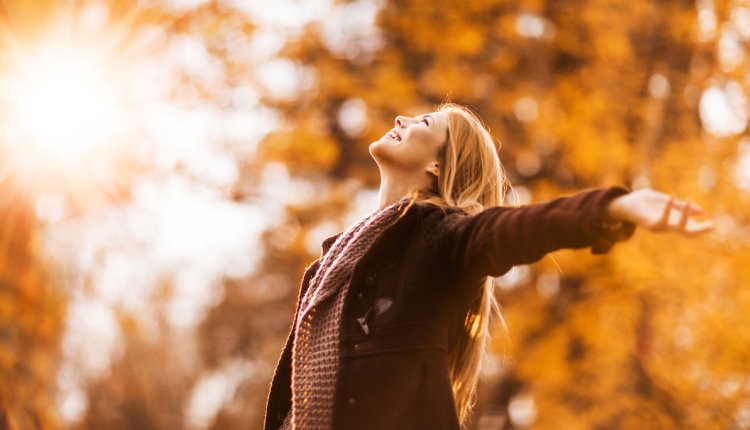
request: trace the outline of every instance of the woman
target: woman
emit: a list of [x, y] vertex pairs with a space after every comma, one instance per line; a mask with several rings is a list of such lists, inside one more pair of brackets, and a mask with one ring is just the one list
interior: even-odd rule
[[434, 112], [413, 118], [397, 116], [394, 128], [368, 147], [381, 173], [379, 208], [348, 228], [322, 242], [322, 256], [310, 265], [303, 276], [294, 322], [274, 375], [267, 403], [265, 429], [458, 429], [465, 422], [473, 402], [483, 354], [488, 340], [488, 322], [493, 311], [500, 316], [492, 291], [494, 279], [518, 264], [529, 264], [557, 249], [590, 247], [593, 254], [607, 253], [615, 243], [629, 238], [637, 225], [652, 231], [674, 231], [691, 236], [713, 228], [710, 220], [698, 221], [691, 216], [706, 214], [700, 207], [653, 190], [630, 191], [620, 186], [588, 190], [544, 203], [515, 207], [502, 207], [507, 182], [492, 138], [477, 116], [460, 105], [443, 104]]

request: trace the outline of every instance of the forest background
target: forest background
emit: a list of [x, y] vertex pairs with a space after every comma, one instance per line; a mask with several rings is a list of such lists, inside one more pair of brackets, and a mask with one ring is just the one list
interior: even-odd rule
[[581, 250], [563, 250], [495, 279], [510, 334], [496, 324], [492, 352], [486, 362], [470, 429], [746, 429], [750, 427], [750, 138], [750, 1], [540, 0], [274, 0], [2, 0], [0, 10], [0, 429], [260, 429], [269, 380], [293, 318], [294, 304], [303, 269], [321, 254], [320, 242], [377, 207], [378, 172], [367, 147], [392, 127], [395, 115], [424, 114], [446, 99], [468, 105], [480, 113], [499, 143], [499, 153], [513, 187], [506, 204], [533, 204], [587, 188], [619, 184], [635, 189], [649, 187], [700, 203], [717, 221], [713, 232], [696, 239], [640, 231], [602, 257]]

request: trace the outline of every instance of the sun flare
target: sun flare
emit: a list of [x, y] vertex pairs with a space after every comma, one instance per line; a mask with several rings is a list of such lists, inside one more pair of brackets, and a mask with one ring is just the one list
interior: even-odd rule
[[118, 115], [113, 89], [109, 87], [105, 69], [81, 54], [43, 52], [19, 62], [5, 81], [5, 94], [16, 139], [15, 145], [20, 145], [33, 152], [50, 153], [66, 159], [77, 156], [97, 145], [103, 144], [118, 131]]
[[125, 53], [115, 33], [100, 32], [95, 38], [85, 34], [68, 35], [55, 26], [50, 26], [42, 37], [23, 39], [0, 32], [0, 38], [8, 44], [0, 50], [0, 183], [31, 197], [60, 192], [79, 201], [92, 201], [101, 196], [117, 195], [129, 179], [125, 167], [129, 160], [127, 152], [138, 133], [132, 103], [132, 78]]

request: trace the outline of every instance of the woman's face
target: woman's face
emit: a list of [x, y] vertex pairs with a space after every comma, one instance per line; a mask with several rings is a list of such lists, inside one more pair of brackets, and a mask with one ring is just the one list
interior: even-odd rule
[[396, 116], [395, 121], [395, 126], [378, 140], [370, 144], [369, 151], [371, 155], [381, 167], [385, 165], [402, 170], [417, 172], [425, 170], [436, 165], [438, 152], [447, 139], [447, 112], [432, 112], [414, 117]]

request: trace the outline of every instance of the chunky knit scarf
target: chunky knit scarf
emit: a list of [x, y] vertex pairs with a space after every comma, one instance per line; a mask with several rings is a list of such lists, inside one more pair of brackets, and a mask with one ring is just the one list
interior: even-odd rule
[[334, 404], [334, 391], [338, 370], [340, 323], [344, 300], [348, 289], [354, 266], [371, 246], [375, 239], [389, 226], [396, 221], [401, 210], [409, 200], [404, 198], [380, 210], [376, 210], [355, 223], [339, 236], [324, 257], [300, 303], [292, 352], [292, 406], [280, 430], [329, 430], [332, 425], [332, 412]]

